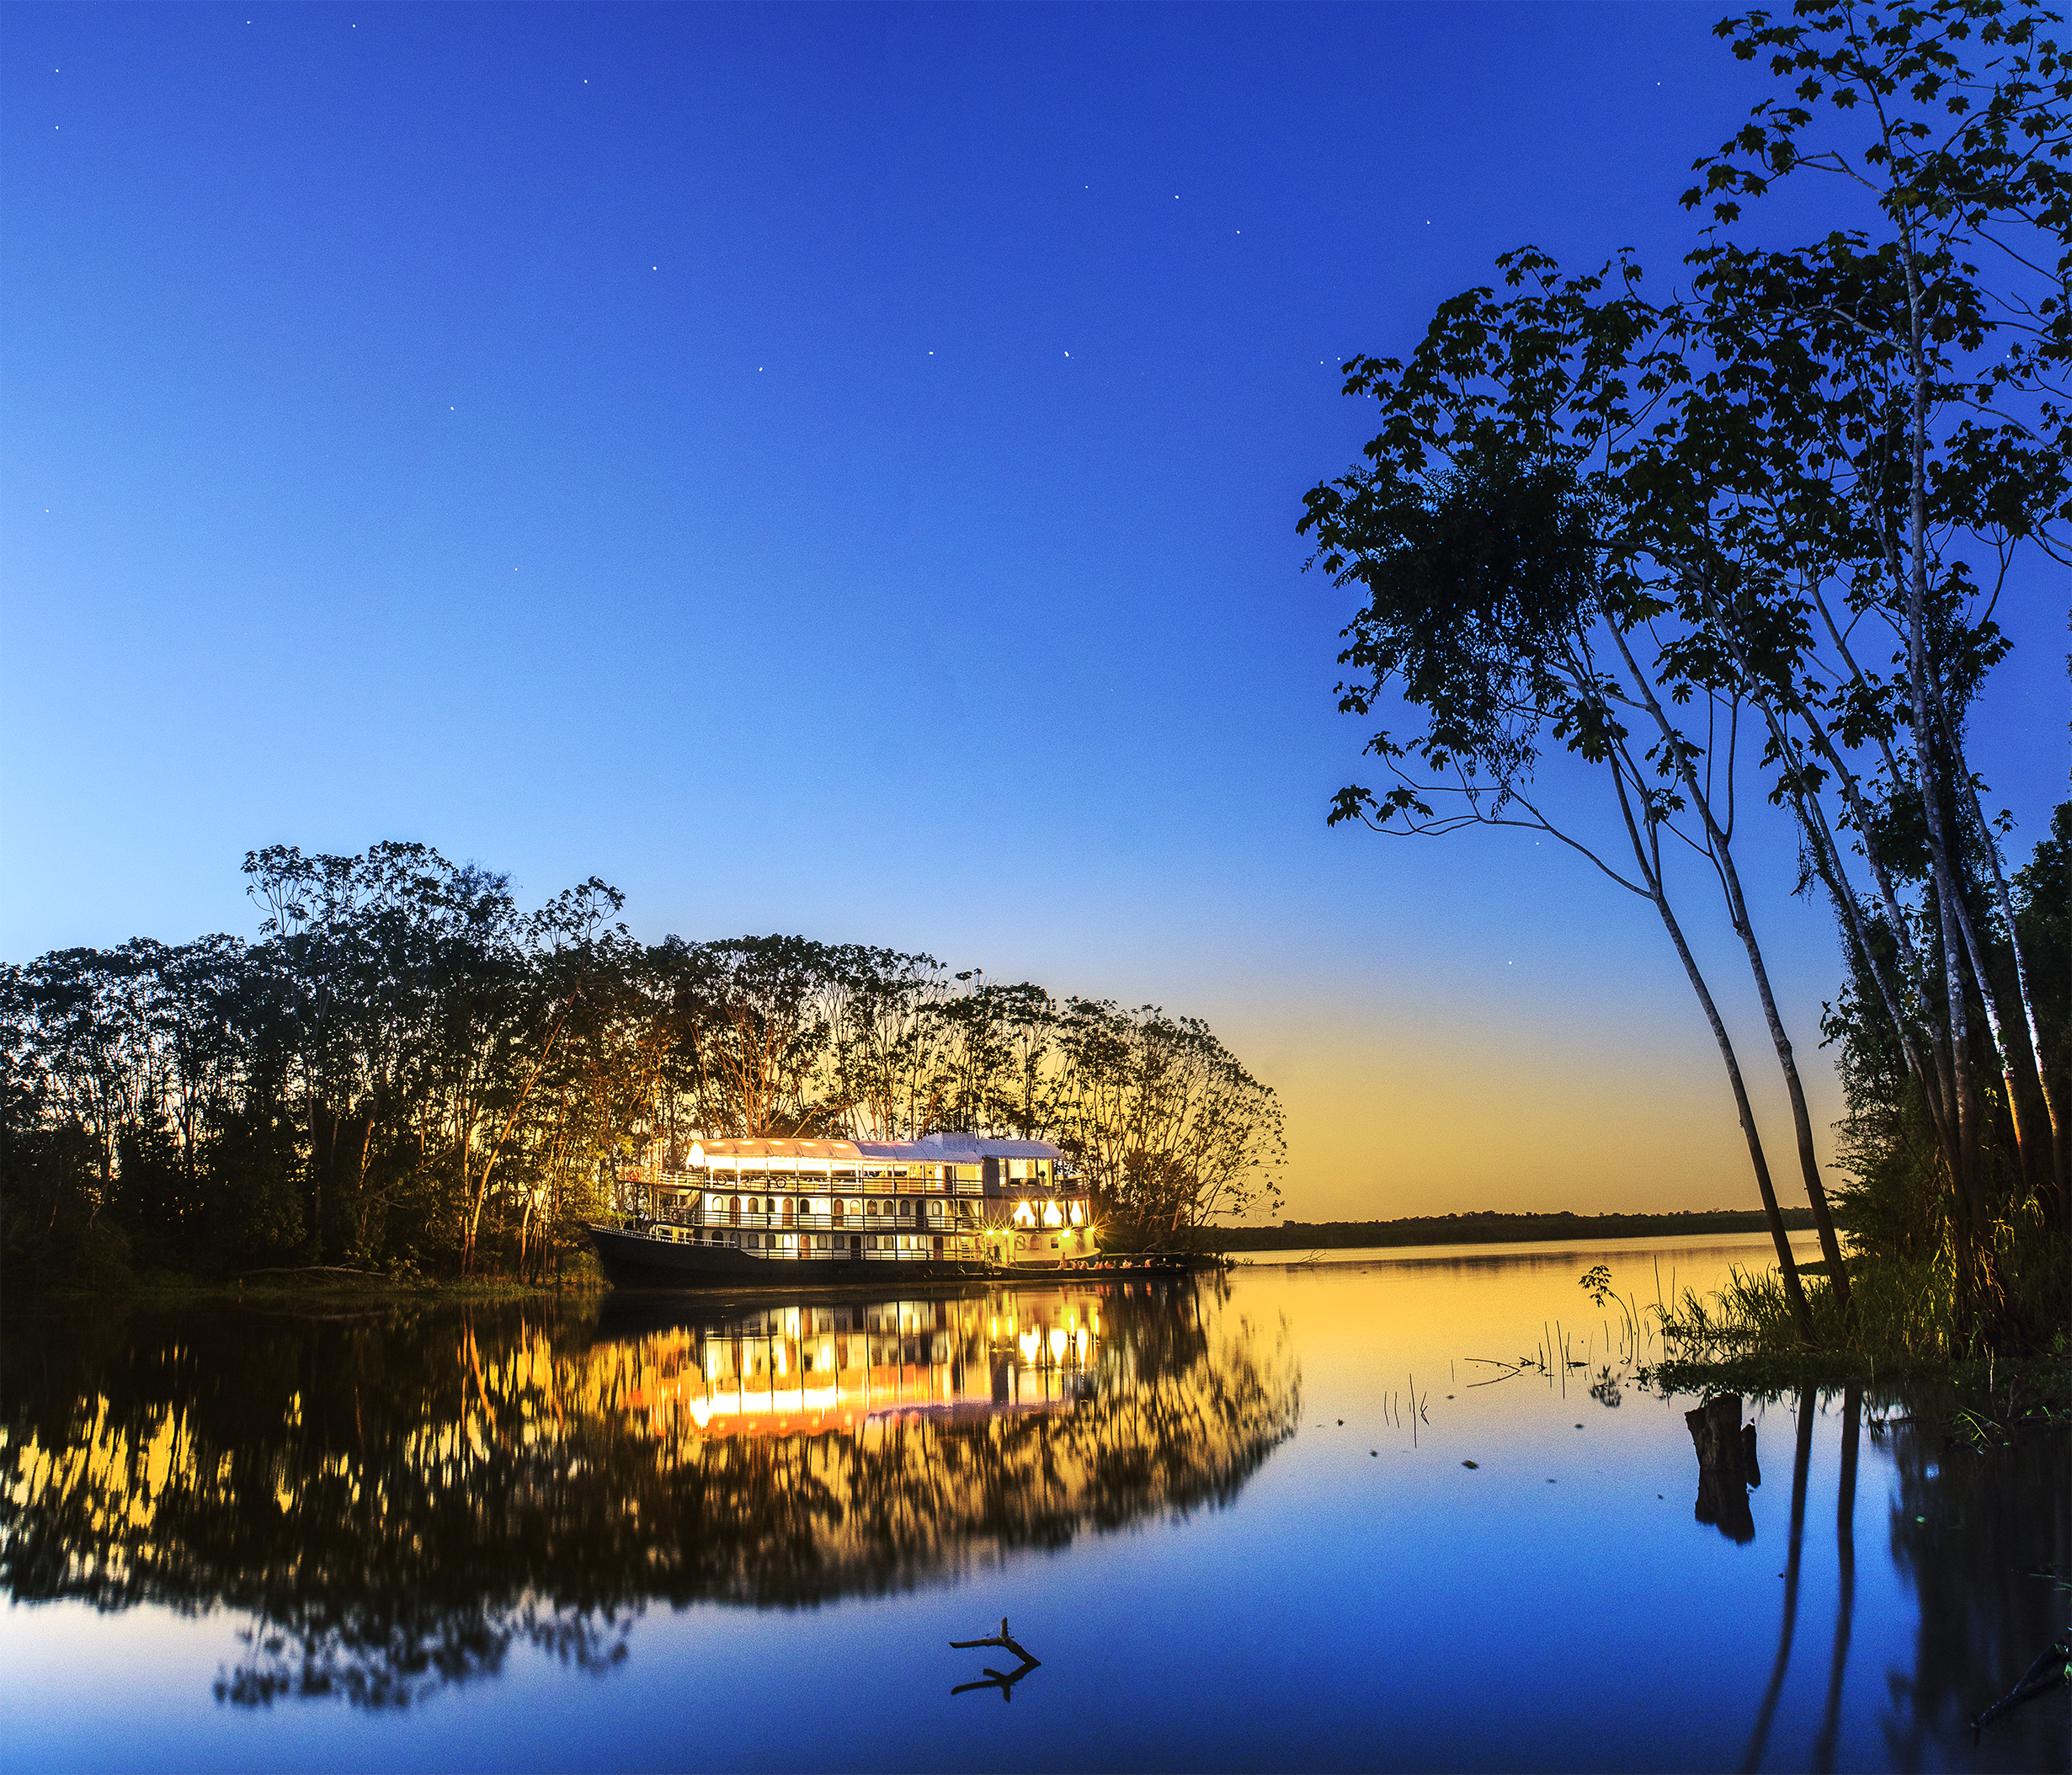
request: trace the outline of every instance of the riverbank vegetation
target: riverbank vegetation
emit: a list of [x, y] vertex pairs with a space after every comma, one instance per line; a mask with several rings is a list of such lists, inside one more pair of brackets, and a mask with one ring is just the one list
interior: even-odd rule
[[595, 877], [525, 910], [506, 876], [448, 861], [423, 844], [381, 843], [361, 856], [312, 856], [276, 846], [245, 859], [258, 935], [63, 951], [0, 969], [0, 1256], [10, 1282], [108, 1287], [163, 1271], [203, 1278], [330, 1265], [391, 1279], [562, 1277], [586, 1218], [626, 1212], [658, 1169], [677, 1166], [697, 1135], [904, 1138], [942, 1127], [1056, 1140], [1090, 1183], [1099, 1213], [1135, 1244], [1180, 1242], [1215, 1216], [1276, 1203], [1284, 1147], [1280, 1106], [1200, 1019], [951, 973], [930, 957], [784, 935], [641, 944], [618, 919], [622, 897]]
[[[1926, 1421], [1942, 1422], [1975, 1446], [1986, 1446], [1996, 1425], [2011, 1435], [2072, 1430], [2072, 1341], [2060, 1339], [2052, 1346], [2003, 1357], [1994, 1352], [1952, 1358], [1941, 1345], [1873, 1351], [1841, 1341], [1809, 1345], [1783, 1340], [1765, 1347], [1739, 1341], [1681, 1340], [1674, 1335], [1680, 1315], [1672, 1312], [1665, 1326], [1665, 1353], [1636, 1368], [1634, 1378], [1665, 1394], [1712, 1395], [1723, 1391], [1772, 1399], [1802, 1389], [1878, 1386], [1890, 1400], [1907, 1399]], [[1719, 1316], [1715, 1301], [1702, 1303], [1709, 1316]], [[1728, 1304], [1725, 1315], [1731, 1320], [1738, 1309]]]
[[[2072, 542], [2072, 72], [2057, 13], [1975, 0], [1895, 10], [1803, 0], [1787, 16], [1753, 11], [1718, 27], [1731, 51], [1778, 82], [1684, 199], [1702, 216], [1675, 293], [1657, 291], [1630, 256], [1576, 274], [1535, 247], [1505, 254], [1495, 285], [1445, 301], [1409, 356], [1352, 360], [1345, 387], [1382, 415], [1364, 462], [1306, 496], [1314, 565], [1363, 600], [1345, 631], [1340, 708], [1395, 722], [1366, 743], [1386, 781], [1341, 790], [1330, 817], [1394, 834], [1518, 828], [1557, 840], [1645, 904], [1678, 957], [1714, 1041], [1776, 1248], [1777, 1268], [1710, 1305], [1678, 1303], [1676, 1322], [1691, 1348], [1789, 1343], [1942, 1352], [2040, 1348], [2063, 1330], [2072, 1292], [2067, 870], [2072, 810], [2061, 807], [2024, 866], [1973, 759], [1976, 731], [2035, 725], [1995, 696], [2002, 597], [2059, 596]], [[1821, 1171], [1794, 1044], [1756, 926], [1765, 884], [1823, 897], [1835, 911], [1841, 984], [1821, 1033], [1837, 1049], [1848, 1107], [1834, 1199]], [[1712, 920], [1739, 950], [1791, 1112], [1789, 1153], [1824, 1248], [1819, 1276], [1803, 1275], [1787, 1245], [1779, 1186], [1721, 1005], [1728, 984], [1702, 970], [1693, 933]], [[1782, 245], [1761, 200], [1787, 180], [1803, 197], [1822, 174], [1833, 205], [1825, 232]], [[1764, 883], [1746, 805], [1755, 784], [1795, 845], [1794, 879]], [[1551, 757], [1596, 786], [1596, 818], [1542, 781]]]
[[1805, 1277], [1804, 1290], [1813, 1328], [1810, 1338], [1802, 1332], [1776, 1271], [1735, 1271], [1718, 1293], [1704, 1298], [1688, 1290], [1660, 1313], [1661, 1335], [1685, 1362], [1761, 1360], [1808, 1348], [1899, 1367], [1938, 1362], [2000, 1347], [2071, 1359], [2072, 1268], [2064, 1239], [2049, 1237], [2009, 1240], [2003, 1274], [2003, 1317], [2027, 1335], [1995, 1341], [1967, 1334], [1957, 1314], [1957, 1293], [1949, 1275], [1932, 1259], [1910, 1259], [1853, 1236], [1848, 1266], [1852, 1286], [1846, 1304], [1818, 1274]]

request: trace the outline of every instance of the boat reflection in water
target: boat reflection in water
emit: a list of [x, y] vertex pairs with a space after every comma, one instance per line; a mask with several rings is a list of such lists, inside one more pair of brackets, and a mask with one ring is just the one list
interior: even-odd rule
[[599, 1325], [603, 1338], [623, 1340], [627, 1407], [666, 1436], [681, 1435], [688, 1426], [706, 1435], [878, 1432], [913, 1414], [987, 1418], [998, 1412], [1064, 1408], [1095, 1399], [1105, 1298], [1100, 1291], [1060, 1289], [1004, 1291], [972, 1297], [771, 1305], [710, 1319], [678, 1303], [608, 1301]]
[[626, 1657], [631, 1624], [649, 1602], [792, 1607], [952, 1580], [970, 1565], [1231, 1500], [1296, 1425], [1300, 1382], [1283, 1347], [1255, 1337], [1209, 1281], [1112, 1288], [1021, 1286], [896, 1298], [726, 1304], [705, 1299], [338, 1317], [267, 1316], [237, 1310], [14, 1325], [4, 1345], [6, 1413], [0, 1575], [15, 1602], [78, 1598], [101, 1608], [234, 1609], [248, 1617], [216, 1694], [233, 1705], [328, 1694], [370, 1707], [406, 1703], [444, 1684], [494, 1673], [520, 1643], [597, 1670]]

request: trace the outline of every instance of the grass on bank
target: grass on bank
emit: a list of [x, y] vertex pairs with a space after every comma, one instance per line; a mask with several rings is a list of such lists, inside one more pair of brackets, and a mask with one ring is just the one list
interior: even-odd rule
[[1721, 1289], [1703, 1298], [1692, 1289], [1656, 1308], [1659, 1334], [1669, 1352], [1652, 1377], [1681, 1391], [1699, 1383], [1714, 1390], [1824, 1379], [1845, 1380], [1949, 1371], [1973, 1365], [2072, 1362], [2072, 1241], [2059, 1239], [2027, 1245], [2017, 1262], [2011, 1250], [2002, 1254], [2003, 1297], [1995, 1314], [1998, 1349], [1960, 1332], [1954, 1310], [1954, 1286], [1947, 1251], [1925, 1260], [1851, 1257], [1846, 1260], [1852, 1309], [1845, 1314], [1825, 1274], [1802, 1274], [1812, 1322], [1811, 1340], [1800, 1336], [1779, 1270], [1733, 1268]]

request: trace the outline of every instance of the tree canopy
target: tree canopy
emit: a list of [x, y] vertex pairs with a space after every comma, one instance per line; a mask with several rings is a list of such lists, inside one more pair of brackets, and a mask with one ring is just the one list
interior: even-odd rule
[[258, 933], [59, 951], [0, 969], [0, 1039], [5, 1042], [3, 1252], [11, 1273], [89, 1282], [141, 1270], [210, 1274], [275, 1264], [325, 1263], [395, 1272], [539, 1271], [581, 1241], [580, 1221], [626, 1207], [630, 1179], [679, 1161], [694, 1136], [821, 1135], [885, 1139], [945, 1128], [1054, 1139], [1076, 1165], [1118, 1235], [1166, 1240], [1277, 1197], [1284, 1146], [1280, 1106], [1201, 1020], [953, 973], [929, 956], [780, 935], [641, 944], [620, 919], [622, 896], [595, 877], [527, 910], [505, 877], [414, 844], [385, 843], [352, 856], [272, 847], [245, 859]]
[[[1749, 778], [1796, 829], [1802, 890], [1833, 902], [1849, 984], [1824, 1032], [1844, 1042], [1859, 1257], [1898, 1212], [1879, 1176], [1916, 1175], [1907, 1250], [1943, 1267], [1958, 1337], [2031, 1337], [2072, 1227], [2062, 1039], [2048, 1036], [2037, 981], [2064, 963], [2032, 916], [2034, 867], [2013, 879], [1967, 746], [1973, 723], [1995, 717], [1989, 675], [2010, 644], [1995, 612], [2032, 562], [2072, 563], [2067, 277], [2072, 271], [2072, 74], [2056, 13], [1980, 0], [1889, 8], [1802, 0], [1785, 16], [1751, 11], [1718, 28], [1736, 56], [1766, 62], [1786, 89], [1697, 167], [1685, 205], [1706, 212], [1677, 290], [1655, 290], [1629, 254], [1577, 274], [1536, 246], [1499, 258], [1499, 280], [1446, 300], [1409, 354], [1347, 361], [1345, 392], [1377, 403], [1382, 424], [1358, 466], [1310, 489], [1299, 528], [1317, 544], [1312, 562], [1361, 599], [1343, 634], [1341, 710], [1388, 720], [1366, 743], [1386, 779], [1342, 788], [1329, 818], [1398, 833], [1519, 825], [1553, 835], [1654, 907], [1719, 1045], [1802, 1336], [1813, 1334], [1736, 1053], [1686, 930], [1692, 916], [1721, 916], [1739, 941], [1787, 1091], [1802, 1179], [1824, 1239], [1824, 1299], [1848, 1314], [1851, 1274], [1833, 1229], [1793, 1043], [1777, 1004], [1736, 840]], [[1796, 248], [1751, 238], [1761, 199], [1782, 179], [1835, 179], [1837, 226]], [[1556, 763], [1580, 765], [1603, 791], [1602, 819], [1552, 815], [1542, 776]]]

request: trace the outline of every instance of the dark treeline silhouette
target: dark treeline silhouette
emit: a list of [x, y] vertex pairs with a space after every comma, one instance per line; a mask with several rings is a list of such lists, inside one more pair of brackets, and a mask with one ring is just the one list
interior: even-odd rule
[[248, 892], [261, 914], [258, 935], [63, 951], [1, 969], [0, 1251], [10, 1279], [96, 1284], [152, 1271], [204, 1276], [318, 1264], [404, 1275], [546, 1275], [581, 1244], [580, 1221], [625, 1208], [634, 1177], [679, 1161], [693, 1136], [813, 1135], [895, 1139], [950, 1127], [1056, 1139], [1087, 1180], [1117, 1236], [1157, 1243], [1184, 1237], [1213, 1217], [1276, 1202], [1284, 1146], [1279, 1105], [1198, 1019], [955, 974], [929, 957], [786, 935], [641, 944], [617, 919], [622, 896], [595, 877], [528, 911], [502, 874], [449, 861], [423, 844], [383, 843], [359, 856], [312, 856], [277, 846], [246, 857]]
[[[1526, 1243], [1624, 1237], [1758, 1233], [1766, 1229], [1766, 1218], [1760, 1210], [1715, 1210], [1645, 1214], [1606, 1213], [1586, 1216], [1568, 1212], [1522, 1213], [1483, 1211], [1388, 1220], [1313, 1223], [1285, 1220], [1277, 1226], [1218, 1228], [1213, 1239], [1220, 1249], [1232, 1251], [1425, 1245], [1458, 1243]], [[1807, 1230], [1814, 1224], [1809, 1209], [1783, 1210], [1784, 1223], [1791, 1230]]]

